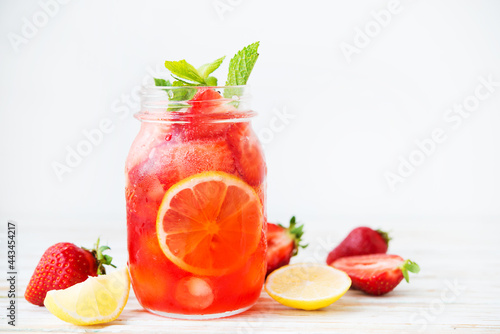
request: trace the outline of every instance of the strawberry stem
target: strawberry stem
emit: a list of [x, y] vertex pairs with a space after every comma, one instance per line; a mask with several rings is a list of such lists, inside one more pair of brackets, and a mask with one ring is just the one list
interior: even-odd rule
[[388, 246], [390, 240], [392, 240], [389, 235], [388, 232], [382, 231], [384, 230], [377, 229], [376, 231], [385, 241]]
[[408, 271], [417, 274], [415, 273], [419, 273], [420, 269], [420, 268], [417, 263], [414, 262], [408, 259], [399, 267], [401, 270], [406, 282], [409, 282], [409, 276]]
[[[305, 248], [309, 245], [307, 244], [301, 244], [301, 239], [304, 233], [303, 229], [304, 225], [296, 226], [297, 223], [294, 215], [290, 220], [289, 227], [285, 229], [287, 229], [289, 233], [292, 237], [295, 245], [292, 257], [293, 256], [297, 255], [299, 247], [300, 248]], [[279, 225], [283, 227], [281, 224]]]
[[101, 246], [99, 246], [100, 240], [100, 238], [98, 238], [96, 244], [94, 245], [94, 249], [88, 249], [81, 247], [84, 249], [91, 252], [95, 259], [96, 259], [97, 265], [97, 275], [104, 275], [106, 274], [106, 270], [104, 266], [105, 265], [109, 265], [115, 268], [117, 267], [115, 265], [111, 263], [113, 258], [109, 255], [105, 254], [103, 254], [104, 251], [112, 249], [110, 247], [105, 245]]

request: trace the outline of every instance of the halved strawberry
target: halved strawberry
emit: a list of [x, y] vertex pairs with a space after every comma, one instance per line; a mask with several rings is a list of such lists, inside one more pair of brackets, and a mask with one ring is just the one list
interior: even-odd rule
[[290, 221], [290, 225], [287, 229], [284, 226], [271, 223], [267, 223], [267, 269], [266, 276], [270, 274], [273, 271], [285, 265], [289, 264], [291, 257], [295, 256], [298, 252], [299, 247], [304, 249], [308, 245], [301, 245], [300, 242], [304, 232], [303, 229], [303, 225], [297, 226], [295, 217], [292, 217]]
[[408, 272], [417, 273], [421, 270], [418, 265], [410, 260], [405, 260], [401, 257], [396, 255], [382, 254], [373, 254], [371, 255], [365, 255], [344, 257], [335, 261], [329, 265], [347, 273], [352, 281], [352, 287], [360, 290], [372, 295], [382, 295], [391, 291], [400, 283], [403, 278], [409, 283], [409, 277]]
[[266, 164], [265, 164], [263, 151], [257, 138], [251, 127], [249, 122], [243, 122], [241, 123], [234, 123], [228, 131], [227, 136], [227, 140], [235, 158], [235, 162], [237, 170], [244, 180], [252, 186], [257, 186], [264, 181], [266, 173]]

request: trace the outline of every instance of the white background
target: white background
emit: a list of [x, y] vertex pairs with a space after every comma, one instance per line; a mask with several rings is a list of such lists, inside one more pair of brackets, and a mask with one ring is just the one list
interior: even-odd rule
[[[283, 1], [243, 0], [167, 1], [163, 0], [131, 1], [74, 0], [59, 5], [45, 23], [42, 7], [38, 1], [1, 0], [0, 8], [0, 218], [36, 224], [40, 220], [84, 220], [88, 227], [104, 223], [125, 227], [124, 161], [140, 123], [131, 116], [138, 108], [125, 107], [121, 97], [130, 96], [151, 70], [160, 70], [164, 60], [186, 59], [197, 66], [227, 54], [227, 60], [216, 73], [223, 84], [229, 59], [240, 48], [257, 40], [261, 42], [260, 55], [249, 83], [253, 88], [253, 105], [259, 114], [254, 123], [255, 132], [268, 135], [278, 111], [295, 115], [283, 128], [275, 130], [265, 146], [268, 168], [268, 212], [270, 221], [286, 221], [293, 214], [312, 228], [328, 228], [343, 220], [354, 220], [368, 225], [410, 223], [420, 219], [498, 219], [500, 212], [500, 86], [466, 119], [455, 129], [442, 118], [447, 110], [473, 94], [481, 76], [500, 82], [500, 5], [498, 1], [400, 1], [399, 10], [378, 33], [372, 12], [386, 9], [390, 1]], [[417, 148], [415, 141], [429, 138], [434, 128], [444, 128], [447, 136], [414, 172], [392, 190], [384, 174], [397, 171], [400, 156], [407, 159]], [[68, 147], [75, 149], [85, 138], [82, 131], [97, 128], [103, 119], [111, 119], [113, 128], [82, 162], [59, 180], [53, 168], [54, 161], [65, 164]], [[342, 43], [353, 45], [358, 29], [374, 28], [369, 42], [348, 60], [341, 50]], [[22, 38], [26, 22], [44, 25], [17, 46], [11, 42], [13, 35]], [[115, 112], [119, 106], [130, 114], [122, 119]]]

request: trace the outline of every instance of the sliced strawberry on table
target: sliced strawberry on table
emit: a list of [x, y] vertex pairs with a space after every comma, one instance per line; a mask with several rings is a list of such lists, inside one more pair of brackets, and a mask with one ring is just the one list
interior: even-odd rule
[[29, 283], [25, 293], [25, 299], [34, 305], [43, 306], [44, 300], [48, 291], [55, 290], [65, 289], [86, 280], [90, 276], [96, 276], [99, 274], [106, 274], [103, 265], [110, 265], [116, 267], [111, 263], [112, 257], [102, 253], [110, 247], [106, 246], [99, 246], [99, 239], [94, 249], [90, 250], [79, 247], [71, 243], [58, 243], [48, 248], [42, 256]]
[[391, 291], [400, 283], [403, 278], [409, 283], [409, 277], [408, 272], [417, 273], [421, 270], [418, 265], [410, 260], [405, 260], [401, 257], [396, 255], [382, 254], [372, 254], [370, 255], [365, 255], [344, 257], [337, 260], [330, 264], [331, 266], [347, 273], [352, 281], [352, 287], [360, 290], [368, 294], [375, 295], [382, 295]]
[[329, 253], [326, 262], [329, 264], [342, 257], [358, 255], [363, 255], [381, 253], [386, 253], [387, 251], [390, 238], [386, 232], [379, 230], [374, 230], [368, 227], [359, 227], [352, 230], [344, 240], [335, 248]]
[[308, 245], [301, 245], [301, 239], [303, 235], [303, 225], [297, 226], [295, 217], [292, 217], [290, 221], [290, 226], [287, 228], [281, 225], [270, 223], [267, 224], [267, 269], [266, 276], [275, 270], [285, 265], [289, 264], [291, 257], [295, 256], [298, 252], [299, 247], [304, 249]]
[[255, 187], [264, 181], [266, 173], [266, 165], [264, 161], [264, 156], [262, 148], [255, 134], [251, 128], [250, 123], [246, 122], [234, 123], [228, 131], [227, 136], [227, 140], [235, 158], [236, 167], [239, 173], [246, 182]]

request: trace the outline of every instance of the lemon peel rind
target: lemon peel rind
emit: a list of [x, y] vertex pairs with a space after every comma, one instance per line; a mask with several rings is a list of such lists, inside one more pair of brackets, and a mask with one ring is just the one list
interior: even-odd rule
[[[344, 272], [335, 268], [321, 264], [309, 263], [299, 263], [297, 264], [287, 265], [280, 268], [271, 273], [267, 279], [264, 288], [271, 298], [283, 305], [297, 309], [310, 310], [317, 310], [328, 306], [340, 299], [349, 289], [352, 283], [352, 282], [348, 275]], [[334, 272], [344, 278], [344, 287], [341, 289], [334, 290], [330, 295], [319, 298], [309, 298], [311, 299], [300, 298], [292, 299], [282, 293], [278, 293], [272, 290], [271, 286], [274, 278], [284, 271], [292, 270], [300, 267], [304, 268], [311, 267], [315, 267]]]
[[[77, 295], [80, 296], [82, 285], [86, 283], [89, 284], [101, 284], [99, 281], [116, 273], [115, 277], [118, 277], [118, 271], [107, 275], [94, 277], [90, 277], [83, 282], [74, 285], [66, 289], [60, 290], [53, 290], [48, 292], [44, 302], [45, 307], [54, 315], [60, 319], [71, 324], [84, 326], [87, 325], [92, 325], [106, 323], [116, 320], [122, 312], [128, 300], [130, 292], [130, 278], [128, 268], [127, 266], [121, 271], [127, 271], [121, 275], [125, 278], [124, 282], [125, 286], [128, 282], [128, 288], [126, 288], [126, 292], [119, 301], [118, 299], [116, 311], [106, 316], [98, 316], [94, 317], [90, 320], [80, 315], [75, 311], [69, 311], [63, 307], [58, 299], [58, 294], [62, 293], [70, 289], [77, 290], [75, 289], [80, 289]], [[94, 280], [94, 283], [88, 282], [90, 280]], [[105, 288], [112, 294], [113, 294], [109, 289]], [[75, 302], [76, 305], [78, 299]]]

